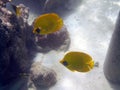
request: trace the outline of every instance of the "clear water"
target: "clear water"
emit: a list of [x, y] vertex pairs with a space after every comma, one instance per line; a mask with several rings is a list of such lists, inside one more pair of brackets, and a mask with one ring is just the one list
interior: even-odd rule
[[[105, 58], [107, 50], [114, 28], [117, 16], [119, 11], [120, 5], [120, 1], [118, 0], [83, 0], [74, 10], [74, 12], [67, 15], [67, 17], [63, 17], [64, 21], [64, 23], [66, 26], [68, 30], [70, 35], [71, 41], [70, 47], [68, 51], [80, 51], [85, 52], [91, 55], [93, 58], [95, 62], [99, 62], [99, 67], [95, 67], [94, 69], [87, 73], [72, 72], [67, 69], [62, 65], [58, 62], [64, 57], [65, 52], [55, 51], [49, 51], [51, 52], [45, 54], [39, 53], [38, 53], [34, 59], [34, 60], [43, 62], [42, 63], [42, 64], [53, 69], [57, 72], [58, 76], [57, 75], [58, 82], [52, 87], [48, 90], [112, 90], [109, 85], [106, 79], [105, 78], [103, 71], [103, 65]], [[33, 21], [35, 17], [36, 17], [41, 13], [30, 12], [30, 14], [31, 14], [29, 19], [30, 23]], [[34, 6], [33, 6], [34, 8], [36, 7]]]

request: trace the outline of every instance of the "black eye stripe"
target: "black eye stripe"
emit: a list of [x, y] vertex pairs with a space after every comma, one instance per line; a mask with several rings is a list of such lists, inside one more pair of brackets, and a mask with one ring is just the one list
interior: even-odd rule
[[40, 29], [38, 27], [36, 30], [37, 33], [40, 33]]
[[63, 61], [63, 65], [66, 66], [68, 65], [67, 61]]

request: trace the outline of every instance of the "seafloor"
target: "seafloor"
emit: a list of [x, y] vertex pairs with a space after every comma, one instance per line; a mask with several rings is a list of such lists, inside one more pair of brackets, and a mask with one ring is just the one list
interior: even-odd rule
[[[0, 81], [1, 85], [0, 90], [112, 90], [112, 89], [105, 78], [103, 71], [103, 62], [104, 64], [106, 54], [112, 34], [114, 30], [116, 19], [117, 18], [120, 6], [120, 1], [118, 0], [63, 0], [57, 1], [59, 0], [12, 0], [12, 4], [17, 5], [21, 3], [25, 5], [25, 7], [29, 7], [29, 18], [27, 19], [27, 23], [20, 19], [18, 20], [13, 14], [10, 24], [14, 24], [14, 28], [10, 29], [7, 25], [0, 24], [0, 77]], [[36, 37], [42, 37], [40, 36], [36, 36], [32, 34], [32, 24], [35, 18], [41, 14], [47, 13], [54, 12], [58, 14], [63, 18], [65, 26], [58, 35], [54, 34], [47, 37], [48, 38], [43, 38], [44, 40], [37, 42], [35, 40]], [[67, 69], [58, 62], [65, 56], [63, 55], [68, 51], [78, 51], [85, 52], [89, 54], [93, 57], [94, 61], [99, 63], [99, 67], [96, 67], [88, 73], [72, 72]], [[7, 8], [11, 10], [8, 3]], [[19, 24], [19, 20], [21, 21]]]

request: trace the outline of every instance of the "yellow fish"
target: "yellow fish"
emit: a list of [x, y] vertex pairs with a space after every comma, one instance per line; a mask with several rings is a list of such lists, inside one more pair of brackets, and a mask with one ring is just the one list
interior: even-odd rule
[[94, 62], [91, 57], [91, 56], [88, 55], [88, 54], [81, 52], [69, 52], [69, 54], [68, 52], [60, 62], [62, 64], [70, 70], [74, 72], [74, 71], [81, 72], [87, 72], [91, 70], [94, 66]]
[[44, 35], [53, 33], [59, 30], [63, 27], [63, 22], [62, 18], [60, 18], [57, 14], [53, 13], [47, 13], [49, 14], [45, 14], [41, 15], [34, 20], [33, 26], [34, 28], [33, 33], [38, 34]]

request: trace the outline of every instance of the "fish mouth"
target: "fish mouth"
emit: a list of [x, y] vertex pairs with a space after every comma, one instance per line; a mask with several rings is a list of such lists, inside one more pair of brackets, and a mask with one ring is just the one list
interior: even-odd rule
[[58, 61], [62, 64], [63, 64], [63, 60]]
[[64, 60], [63, 60], [58, 61], [63, 65], [65, 64], [63, 64]]

